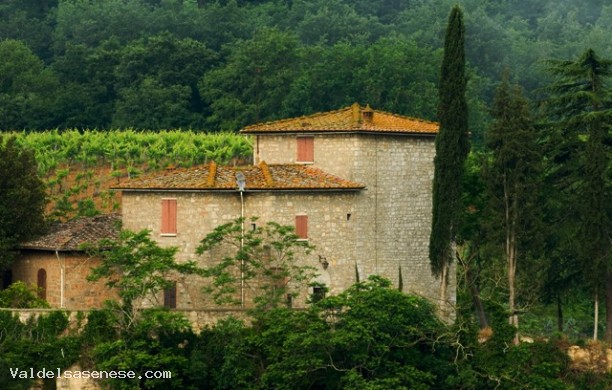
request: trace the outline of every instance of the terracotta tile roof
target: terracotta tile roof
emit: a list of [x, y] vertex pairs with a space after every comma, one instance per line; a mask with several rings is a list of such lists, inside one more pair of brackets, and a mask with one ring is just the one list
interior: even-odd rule
[[26, 249], [60, 251], [75, 251], [80, 250], [80, 245], [86, 243], [95, 244], [102, 239], [114, 239], [118, 238], [120, 227], [120, 216], [116, 214], [105, 214], [92, 217], [80, 217], [64, 223], [56, 223], [51, 226], [48, 233], [36, 239], [23, 243], [19, 247], [22, 249]]
[[359, 190], [365, 188], [365, 185], [340, 178], [308, 165], [290, 164], [279, 164], [267, 165], [264, 161], [257, 166], [237, 167], [219, 166], [212, 162], [210, 164], [187, 168], [174, 168], [133, 179], [127, 180], [118, 185], [113, 189], [130, 191], [161, 190], [186, 190], [235, 191], [238, 187], [236, 180], [236, 173], [241, 172], [246, 176], [246, 191], [299, 190]]
[[299, 117], [251, 125], [244, 128], [240, 132], [246, 134], [296, 132], [322, 132], [333, 131], [369, 133], [427, 134], [436, 135], [439, 127], [438, 123], [376, 110], [372, 110], [369, 106], [363, 107], [356, 103], [352, 105], [338, 110]]

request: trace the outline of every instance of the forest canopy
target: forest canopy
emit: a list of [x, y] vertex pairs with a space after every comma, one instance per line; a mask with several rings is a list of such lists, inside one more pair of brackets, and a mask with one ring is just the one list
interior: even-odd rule
[[[444, 27], [449, 9], [458, 1], [444, 0], [421, 1], [271, 0], [250, 1], [240, 0], [117, 0], [97, 1], [53, 0], [33, 2], [7, 0], [0, 7], [0, 130], [38, 130], [54, 128], [105, 129], [112, 127], [144, 129], [185, 128], [210, 131], [235, 130], [247, 124], [339, 108], [358, 102], [383, 110], [436, 120], [437, 88]], [[503, 68], [508, 67], [530, 95], [549, 80], [542, 59], [575, 57], [589, 46], [605, 58], [612, 54], [612, 7], [602, 0], [487, 1], [464, 0], [458, 2], [465, 12], [470, 128], [477, 142], [490, 119], [486, 109]]]

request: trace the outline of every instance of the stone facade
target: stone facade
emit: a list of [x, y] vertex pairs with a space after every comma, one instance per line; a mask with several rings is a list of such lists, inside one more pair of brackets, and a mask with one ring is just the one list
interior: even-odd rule
[[[439, 282], [431, 276], [428, 254], [429, 237], [431, 228], [431, 217], [433, 170], [435, 151], [434, 137], [428, 135], [339, 133], [311, 132], [255, 135], [255, 163], [265, 161], [270, 164], [295, 162], [297, 153], [296, 138], [308, 135], [314, 137], [314, 166], [352, 181], [364, 183], [368, 186], [360, 196], [356, 196], [351, 206], [355, 240], [351, 246], [350, 263], [357, 265], [363, 277], [377, 273], [398, 284], [400, 266], [405, 291], [422, 295], [432, 300], [438, 300]], [[450, 291], [451, 302], [454, 302], [455, 288], [454, 272], [451, 272]], [[355, 273], [353, 269], [345, 272], [346, 278]], [[345, 283], [339, 289], [343, 289], [349, 286]]]
[[[301, 261], [316, 268], [320, 274], [318, 281], [326, 284], [332, 293], [343, 291], [355, 282], [358, 275], [361, 281], [374, 274], [384, 276], [397, 285], [401, 274], [404, 291], [421, 295], [439, 304], [439, 281], [431, 275], [428, 253], [431, 220], [434, 144], [437, 124], [381, 112], [354, 105], [343, 110], [247, 127], [243, 132], [254, 137], [254, 166], [288, 164], [309, 166], [354, 183], [363, 183], [362, 187], [341, 188], [277, 188], [272, 185], [255, 189], [249, 188], [249, 179], [244, 194], [244, 217], [259, 216], [261, 223], [269, 221], [292, 225], [296, 215], [308, 215], [308, 239], [317, 249]], [[171, 181], [173, 188], [150, 184], [122, 189], [124, 227], [134, 230], [151, 229], [159, 244], [180, 247], [179, 260], [193, 259], [199, 241], [220, 224], [234, 220], [242, 214], [241, 197], [236, 185], [215, 187], [213, 167], [207, 171], [208, 183], [198, 188], [183, 188]], [[210, 305], [200, 292], [201, 280], [189, 279], [179, 286], [177, 307], [185, 309], [200, 308]], [[162, 200], [166, 198], [177, 199], [177, 235], [169, 236], [160, 234]], [[313, 138], [314, 161], [304, 162], [298, 161], [298, 138]], [[455, 302], [455, 276], [451, 269], [446, 305]], [[209, 255], [198, 260], [204, 265], [211, 265], [216, 260]], [[330, 265], [325, 270], [318, 261], [324, 257]]]
[[116, 295], [105, 285], [105, 281], [89, 282], [86, 279], [92, 268], [100, 264], [100, 259], [89, 258], [84, 252], [59, 252], [36, 250], [21, 250], [19, 258], [12, 266], [12, 274], [13, 280], [19, 280], [29, 285], [38, 286], [39, 282], [39, 272], [44, 271], [46, 281], [45, 298], [49, 305], [56, 308], [64, 308], [70, 310], [79, 310], [91, 308], [101, 308], [105, 300], [116, 299]]
[[9, 274], [1, 287], [7, 287], [12, 281], [21, 281], [43, 290], [42, 296], [52, 307], [73, 310], [78, 310], [90, 308], [101, 308], [105, 300], [118, 298], [116, 294], [105, 286], [105, 280], [100, 280], [96, 282], [88, 282], [87, 277], [93, 268], [100, 265], [100, 259], [91, 257], [82, 249], [81, 244], [96, 245], [101, 239], [114, 239], [118, 237], [120, 216], [113, 214], [107, 214], [90, 217], [80, 217], [67, 222], [52, 224], [46, 234], [21, 244], [19, 248], [19, 255], [13, 263]]
[[[346, 275], [351, 275], [348, 286], [355, 281], [353, 247], [351, 243], [355, 241], [356, 224], [368, 222], [359, 218], [346, 218], [354, 212], [355, 199], [360, 194], [339, 192], [307, 194], [279, 193], [247, 193], [243, 194], [244, 206], [244, 215], [247, 219], [246, 228], [251, 228], [249, 218], [260, 217], [256, 224], [261, 225], [271, 221], [286, 225], [294, 225], [296, 215], [308, 215], [308, 241], [317, 248], [310, 254], [300, 259], [301, 264], [314, 266], [320, 275], [318, 281], [326, 284], [335, 293], [342, 291], [347, 285]], [[241, 216], [242, 207], [239, 193], [176, 192], [158, 193], [124, 192], [122, 199], [124, 214], [124, 228], [132, 230], [149, 229], [153, 232], [152, 237], [162, 246], [174, 246], [179, 248], [177, 261], [197, 260], [201, 266], [211, 266], [217, 262], [221, 254], [214, 251], [201, 256], [196, 256], [195, 251], [201, 240], [217, 226], [235, 220]], [[177, 280], [177, 309], [204, 309], [212, 305], [200, 291], [207, 281], [198, 276]], [[161, 202], [163, 198], [177, 199], [177, 235], [161, 235]], [[324, 270], [319, 261], [319, 255], [325, 256], [330, 265]], [[304, 290], [296, 303], [297, 307], [305, 299], [307, 291]], [[247, 302], [253, 291], [246, 290]]]

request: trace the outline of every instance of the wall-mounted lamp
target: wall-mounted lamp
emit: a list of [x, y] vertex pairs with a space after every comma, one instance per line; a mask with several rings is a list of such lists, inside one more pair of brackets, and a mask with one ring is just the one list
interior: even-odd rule
[[324, 270], [328, 269], [329, 263], [324, 255], [319, 255], [319, 261], [321, 265], [322, 265]]

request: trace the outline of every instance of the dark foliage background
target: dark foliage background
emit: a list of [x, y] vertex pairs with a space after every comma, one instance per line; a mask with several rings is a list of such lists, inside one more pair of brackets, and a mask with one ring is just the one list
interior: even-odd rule
[[[436, 120], [437, 90], [444, 26], [454, 0], [419, 1], [271, 0], [254, 1], [124, 0], [92, 1], [56, 0], [29, 2], [6, 0], [0, 7], [0, 129], [96, 128], [125, 127], [156, 129], [183, 127], [201, 130], [234, 130], [250, 123], [340, 108], [356, 101], [376, 108]], [[470, 128], [477, 143], [489, 119], [485, 108], [503, 68], [508, 66], [528, 93], [546, 84], [548, 77], [540, 60], [552, 58], [572, 58], [590, 46], [604, 58], [611, 54], [612, 6], [601, 0], [575, 1], [486, 1], [464, 0], [458, 2], [465, 13]]]

